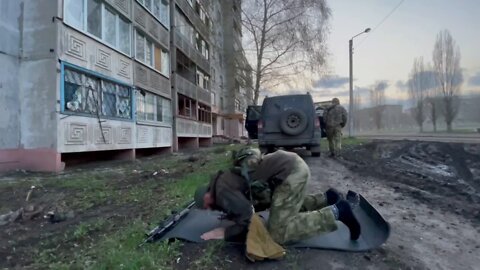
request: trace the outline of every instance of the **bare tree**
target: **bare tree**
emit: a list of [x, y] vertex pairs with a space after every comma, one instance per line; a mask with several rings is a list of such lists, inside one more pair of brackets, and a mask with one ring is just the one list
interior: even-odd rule
[[460, 49], [452, 37], [448, 30], [443, 30], [437, 34], [437, 38], [434, 46], [433, 57], [434, 69], [439, 90], [443, 98], [443, 105], [442, 112], [444, 116], [447, 127], [447, 131], [452, 131], [452, 123], [458, 113], [459, 105], [460, 104], [458, 98], [461, 88], [460, 88], [463, 81], [463, 76], [460, 67]]
[[425, 112], [426, 110], [426, 100], [428, 87], [429, 87], [426, 74], [426, 72], [423, 61], [423, 57], [415, 58], [408, 83], [409, 95], [410, 100], [413, 104], [415, 106], [412, 111], [414, 120], [415, 120], [419, 128], [420, 132], [423, 132], [423, 124], [425, 120], [426, 116]]
[[325, 0], [243, 0], [242, 6], [244, 33], [243, 46], [253, 69], [253, 76], [254, 104], [257, 104], [261, 89], [271, 88], [278, 84], [289, 80], [308, 71], [313, 72], [319, 72], [325, 63], [326, 53], [326, 36], [328, 32], [327, 23], [331, 12]]
[[382, 128], [382, 119], [383, 113], [385, 109], [385, 90], [388, 86], [387, 82], [383, 81], [380, 81], [375, 84], [373, 88], [370, 92], [370, 100], [372, 107], [372, 115], [374, 122], [375, 125], [377, 129], [378, 130]]

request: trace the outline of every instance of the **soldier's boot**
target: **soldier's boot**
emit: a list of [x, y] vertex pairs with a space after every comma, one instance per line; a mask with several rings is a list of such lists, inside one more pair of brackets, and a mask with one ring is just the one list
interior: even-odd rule
[[358, 239], [361, 232], [360, 224], [354, 215], [351, 207], [348, 201], [344, 200], [340, 200], [339, 202], [335, 204], [335, 205], [338, 210], [338, 219], [348, 227], [350, 231], [350, 237], [353, 241]]
[[346, 199], [349, 203], [352, 209], [354, 209], [358, 206], [360, 202], [360, 198], [359, 194], [353, 191], [349, 190], [346, 195]]
[[328, 205], [333, 205], [340, 201], [342, 198], [343, 200], [343, 195], [337, 190], [334, 188], [329, 188], [325, 193], [325, 195], [327, 202]]

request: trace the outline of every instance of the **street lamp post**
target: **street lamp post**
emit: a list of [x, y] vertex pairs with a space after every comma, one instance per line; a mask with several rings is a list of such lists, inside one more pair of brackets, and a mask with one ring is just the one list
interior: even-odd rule
[[349, 128], [349, 137], [353, 137], [353, 39], [361, 34], [370, 32], [371, 28], [366, 28], [365, 30], [358, 34], [352, 37], [349, 41], [349, 93], [349, 118], [348, 122]]

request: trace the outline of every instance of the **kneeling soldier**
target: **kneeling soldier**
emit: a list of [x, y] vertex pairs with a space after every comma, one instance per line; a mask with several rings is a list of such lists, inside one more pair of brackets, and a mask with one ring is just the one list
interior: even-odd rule
[[336, 190], [331, 189], [324, 193], [312, 195], [305, 195], [307, 182], [310, 178], [310, 171], [308, 166], [298, 154], [280, 150], [262, 157], [259, 149], [242, 149], [234, 160], [235, 167], [229, 171], [217, 173], [208, 186], [198, 188], [195, 194], [196, 205], [200, 208], [219, 210], [226, 213], [226, 218], [235, 222], [228, 228], [217, 228], [200, 236], [205, 240], [216, 239], [225, 239], [229, 241], [244, 241], [249, 223], [254, 210], [258, 211], [269, 209], [270, 213], [267, 226], [268, 231], [273, 239], [279, 244], [283, 244], [300, 240], [313, 236], [337, 230], [336, 220], [340, 220], [349, 228], [351, 239], [356, 240], [360, 234], [360, 226], [352, 211], [351, 205]]

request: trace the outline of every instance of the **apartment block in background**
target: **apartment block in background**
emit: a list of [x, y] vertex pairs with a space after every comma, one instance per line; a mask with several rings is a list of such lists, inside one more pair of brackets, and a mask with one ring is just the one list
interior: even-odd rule
[[[211, 145], [213, 136], [221, 130], [229, 137], [243, 136], [241, 118], [246, 102], [242, 100], [243, 91], [234, 68], [230, 67], [237, 59], [234, 46], [241, 46], [241, 29], [233, 30], [235, 20], [239, 28], [239, 1], [159, 0], [17, 0], [0, 2], [0, 107], [0, 170], [21, 169], [44, 171], [60, 171], [72, 161], [115, 159], [133, 159], [138, 156]], [[230, 5], [230, 13], [218, 15], [226, 10], [225, 5]], [[212, 36], [218, 37], [218, 30], [222, 36], [212, 44]], [[216, 7], [216, 14], [210, 14], [212, 5]], [[212, 115], [219, 115], [221, 126], [216, 117], [212, 120]]]

